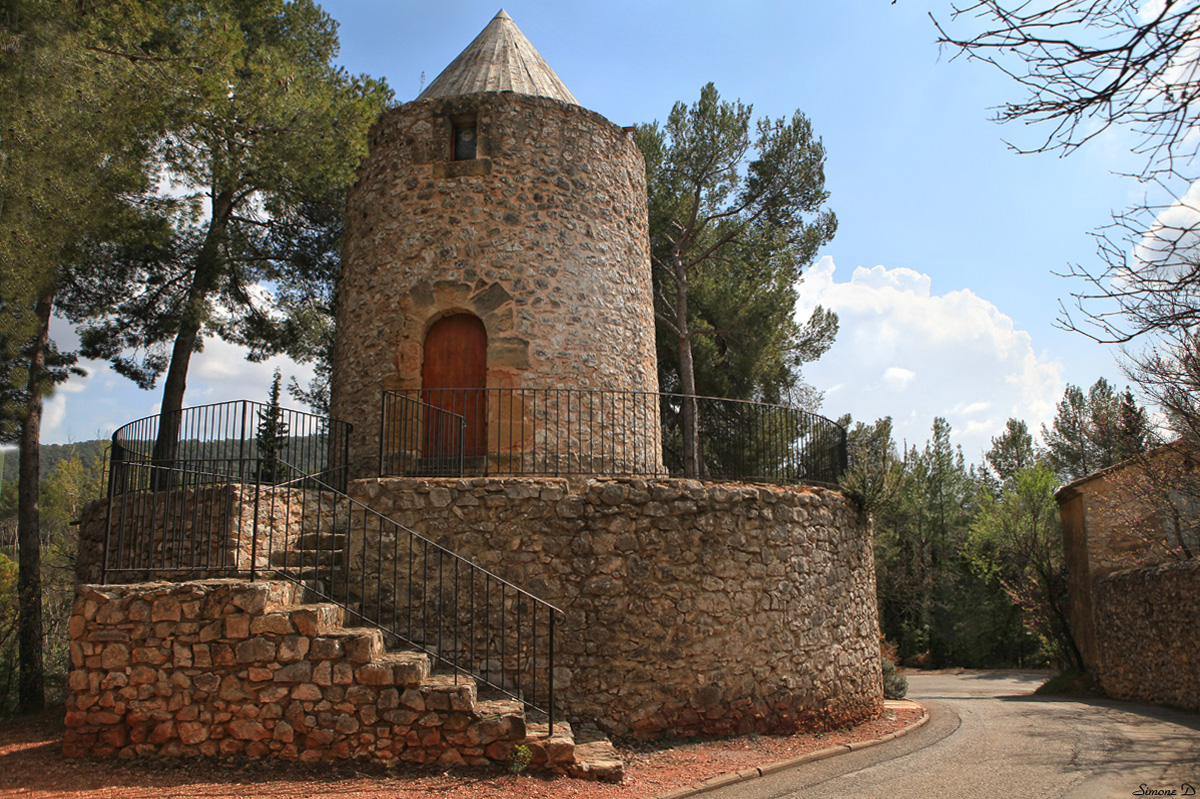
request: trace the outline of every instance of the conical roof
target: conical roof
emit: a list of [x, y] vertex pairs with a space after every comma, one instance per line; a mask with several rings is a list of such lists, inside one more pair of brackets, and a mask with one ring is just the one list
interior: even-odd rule
[[579, 103], [503, 9], [502, 9], [475, 39], [421, 94], [418, 99], [441, 98], [475, 93], [508, 91], [551, 98], [578, 105]]

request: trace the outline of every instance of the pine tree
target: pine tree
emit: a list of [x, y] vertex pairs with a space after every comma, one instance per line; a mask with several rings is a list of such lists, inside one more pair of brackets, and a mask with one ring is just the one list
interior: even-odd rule
[[[93, 252], [115, 269], [99, 270], [72, 287], [69, 317], [81, 324], [85, 355], [111, 360], [116, 370], [148, 388], [165, 372], [161, 417], [154, 458], [168, 463], [174, 454], [190, 359], [208, 334], [251, 347], [252, 358], [287, 351], [307, 358], [319, 351], [320, 334], [310, 334], [306, 285], [331, 286], [336, 272], [336, 241], [341, 222], [340, 205], [366, 148], [366, 132], [391, 97], [384, 83], [348, 75], [333, 63], [338, 49], [336, 23], [310, 0], [246, 0], [236, 3], [208, 2], [154, 6], [155, 44], [167, 54], [153, 75], [161, 80], [151, 88], [165, 94], [171, 109], [158, 152], [159, 166], [186, 195], [161, 215], [168, 225], [151, 236], [120, 242], [98, 239]], [[123, 39], [115, 30], [113, 48], [140, 58], [142, 39]]]
[[280, 405], [281, 387], [281, 371], [277, 368], [274, 374], [267, 405], [258, 412], [259, 420], [256, 435], [256, 443], [258, 463], [256, 476], [259, 483], [274, 484], [288, 480], [292, 477], [282, 456], [287, 444], [289, 428]]
[[1033, 465], [1035, 461], [1035, 456], [1032, 437], [1025, 422], [1011, 417], [1006, 423], [1005, 431], [999, 436], [991, 439], [992, 447], [984, 456], [999, 486], [1004, 486], [1010, 483], [1017, 473], [1022, 469]]
[[[796, 384], [799, 363], [817, 358], [831, 344], [837, 327], [837, 316], [819, 307], [805, 327], [794, 322], [795, 286], [801, 273], [836, 231], [836, 217], [824, 207], [824, 148], [805, 116], [798, 111], [789, 119], [760, 119], [750, 133], [751, 106], [722, 100], [713, 84], [707, 84], [694, 105], [675, 104], [665, 125], [641, 125], [634, 136], [646, 161], [652, 262], [659, 336], [660, 386], [693, 397], [703, 389], [748, 399], [780, 399]], [[681, 415], [684, 473], [694, 477], [702, 472], [699, 450], [700, 425], [695, 401], [684, 401]]]
[[1063, 483], [1069, 483], [1116, 464], [1146, 450], [1151, 440], [1144, 410], [1139, 407], [1128, 389], [1119, 396], [1104, 378], [1099, 378], [1085, 395], [1081, 388], [1068, 384], [1050, 427], [1042, 426], [1042, 437], [1046, 447], [1048, 462]]
[[[78, 255], [81, 238], [108, 225], [121, 214], [121, 195], [144, 188], [148, 178], [143, 166], [153, 127], [126, 90], [132, 63], [109, 56], [99, 44], [105, 33], [95, 8], [42, 0], [11, 0], [0, 7], [0, 175], [0, 435], [19, 439], [20, 459], [18, 497], [20, 656], [19, 709], [30, 712], [43, 706], [41, 564], [39, 505], [39, 447], [43, 397], [70, 374], [75, 355], [59, 352], [49, 337], [50, 319], [67, 280], [81, 269]], [[126, 8], [123, 2], [113, 2], [108, 9]]]

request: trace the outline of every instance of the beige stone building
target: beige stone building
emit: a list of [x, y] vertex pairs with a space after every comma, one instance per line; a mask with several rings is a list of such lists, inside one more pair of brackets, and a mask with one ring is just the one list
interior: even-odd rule
[[[79, 591], [72, 620], [72, 669], [64, 750], [70, 755], [245, 755], [311, 762], [351, 758], [450, 765], [504, 763], [525, 744], [536, 768], [619, 780], [621, 764], [605, 741], [575, 742], [566, 717], [627, 738], [835, 729], [879, 716], [884, 705], [869, 519], [835, 483], [845, 464], [845, 432], [830, 421], [792, 409], [721, 399], [708, 406], [735, 458], [704, 481], [667, 475], [662, 450], [676, 454], [678, 397], [658, 394], [644, 165], [629, 132], [581, 106], [502, 11], [420, 97], [381, 116], [348, 204], [330, 418], [290, 416], [287, 463], [306, 476], [277, 484], [259, 479], [254, 403], [229, 403], [215, 424], [208, 408], [188, 409], [181, 430], [198, 423], [210, 438], [164, 468], [147, 445], [159, 417], [134, 422], [114, 434], [113, 491], [87, 509], [80, 526]], [[767, 452], [758, 465], [737, 447]]]
[[1189, 501], [1185, 494], [1170, 488], [1184, 481], [1183, 471], [1195, 468], [1174, 445], [1166, 445], [1138, 458], [1107, 468], [1062, 487], [1056, 494], [1061, 519], [1071, 601], [1070, 623], [1085, 663], [1092, 669], [1101, 655], [1097, 650], [1097, 625], [1106, 623], [1097, 613], [1094, 600], [1096, 579], [1138, 566], [1156, 565], [1177, 559], [1169, 553], [1183, 547], [1195, 553], [1196, 531], [1178, 523], [1177, 510], [1183, 518], [1196, 515], [1186, 507]]
[[332, 385], [332, 416], [353, 421], [350, 455], [352, 477], [383, 473], [462, 474], [464, 464], [445, 462], [466, 455], [466, 472], [485, 473], [499, 465], [514, 473], [554, 473], [560, 461], [572, 471], [653, 474], [661, 470], [656, 364], [643, 159], [629, 132], [581, 106], [503, 10], [416, 100], [385, 113], [373, 130], [369, 151], [349, 200]]

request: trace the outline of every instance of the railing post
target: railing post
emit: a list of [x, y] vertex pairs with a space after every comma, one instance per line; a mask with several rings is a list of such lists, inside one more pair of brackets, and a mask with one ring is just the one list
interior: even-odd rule
[[353, 425], [349, 423], [343, 423], [339, 425], [342, 430], [342, 439], [341, 444], [342, 454], [341, 467], [339, 471], [340, 477], [337, 484], [338, 489], [344, 492], [348, 489], [349, 473], [349, 440], [353, 430]]
[[465, 476], [465, 439], [467, 427], [467, 422], [465, 414], [459, 418], [458, 454], [457, 455], [458, 460], [457, 467], [457, 472], [458, 476]]
[[247, 401], [243, 400], [240, 403], [242, 407], [241, 421], [239, 433], [239, 454], [238, 458], [239, 476], [239, 482], [244, 484], [246, 481], [246, 476], [245, 472], [246, 466], [245, 454], [246, 438], [246, 423]]
[[109, 551], [111, 536], [112, 507], [116, 492], [115, 490], [118, 480], [117, 474], [119, 469], [123, 473], [124, 447], [115, 439], [115, 433], [110, 451], [105, 526], [102, 547], [100, 585], [106, 584], [108, 571]]
[[390, 392], [385, 390], [381, 399], [378, 474], [380, 477], [389, 476], [389, 470], [385, 470], [385, 451], [386, 439], [393, 435], [391, 420], [393, 415], [388, 413], [389, 402], [388, 401]]
[[257, 553], [259, 518], [259, 511], [261, 492], [261, 487], [256, 481], [254, 488], [254, 502], [251, 538], [250, 571], [250, 581], [255, 582], [257, 574]]
[[555, 629], [555, 611], [551, 608], [548, 613], [549, 619], [548, 670], [548, 694], [547, 701], [548, 723], [548, 737], [553, 737], [555, 695], [554, 690], [554, 672], [555, 664], [554, 651]]
[[832, 482], [837, 482], [844, 475], [848, 468], [848, 452], [847, 433], [846, 429], [839, 426], [835, 426], [840, 434], [839, 439], [839, 462], [837, 466], [837, 472]]

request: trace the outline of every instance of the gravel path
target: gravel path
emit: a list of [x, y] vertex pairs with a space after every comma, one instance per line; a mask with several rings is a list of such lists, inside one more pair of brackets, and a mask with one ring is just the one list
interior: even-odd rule
[[620, 785], [585, 782], [562, 777], [550, 778], [482, 770], [416, 771], [352, 764], [311, 768], [283, 762], [200, 760], [178, 761], [64, 760], [58, 751], [63, 729], [60, 712], [0, 724], [0, 796], [27, 799], [82, 797], [102, 799], [227, 799], [249, 797], [312, 799], [416, 799], [420, 797], [559, 799], [651, 799], [675, 789], [726, 773], [765, 765], [820, 749], [878, 738], [916, 722], [922, 714], [920, 708], [896, 708], [885, 711], [885, 717], [841, 732], [780, 737], [752, 736], [700, 742], [685, 742], [617, 748], [626, 764], [626, 778]]

